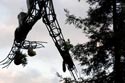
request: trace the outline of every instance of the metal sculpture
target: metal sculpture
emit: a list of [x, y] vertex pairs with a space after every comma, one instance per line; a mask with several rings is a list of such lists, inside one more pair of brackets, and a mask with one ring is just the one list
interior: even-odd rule
[[[14, 60], [14, 64], [15, 62], [17, 65], [21, 64], [21, 61], [23, 62], [22, 63], [25, 67], [26, 61], [25, 55], [21, 55], [25, 57], [18, 57], [16, 56], [21, 54], [21, 49], [34, 49], [44, 47], [42, 44], [44, 42], [33, 41], [29, 41], [25, 40], [28, 33], [32, 28], [35, 23], [41, 18], [42, 18], [43, 22], [46, 26], [53, 41], [54, 41], [55, 45], [57, 48], [59, 52], [63, 59], [63, 71], [66, 72], [66, 66], [76, 80], [74, 73], [73, 74], [74, 69], [76, 73], [76, 68], [71, 57], [69, 53], [69, 50], [67, 42], [65, 41], [60, 27], [57, 18], [56, 20], [56, 15], [54, 9], [52, 0], [27, 0], [27, 5], [28, 11], [27, 13], [23, 12], [21, 12], [18, 16], [19, 22], [19, 26], [15, 31], [15, 36], [14, 43], [10, 52], [8, 56], [2, 61], [4, 66], [6, 63], [7, 65], [3, 67], [5, 67], [9, 66], [12, 61]], [[19, 60], [17, 59], [21, 59], [21, 60]], [[17, 60], [17, 62], [15, 61]], [[6, 61], [5, 63], [4, 61]]]

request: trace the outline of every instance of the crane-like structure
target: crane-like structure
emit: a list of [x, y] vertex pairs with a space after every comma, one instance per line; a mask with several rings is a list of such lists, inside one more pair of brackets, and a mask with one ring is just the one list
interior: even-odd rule
[[[52, 0], [27, 0], [27, 5], [28, 11], [27, 13], [23, 12], [20, 12], [18, 16], [19, 23], [19, 27], [15, 29], [15, 36], [13, 45], [11, 50], [7, 57], [2, 61], [0, 62], [4, 65], [6, 65], [3, 67], [8, 67], [14, 59], [14, 63], [17, 65], [21, 64], [25, 65], [26, 64], [26, 60], [25, 55], [21, 53], [21, 50], [24, 49], [28, 50], [29, 55], [35, 55], [33, 49], [44, 47], [42, 43], [44, 43], [45, 42], [35, 41], [31, 41], [25, 40], [27, 35], [32, 28], [35, 23], [40, 19], [42, 18], [43, 23], [45, 24], [54, 43], [63, 59], [63, 71], [66, 72], [66, 66], [76, 80], [74, 73], [75, 72], [76, 74], [76, 68], [71, 57], [69, 53], [69, 49], [70, 49], [67, 42], [66, 42], [64, 38], [55, 13], [53, 4]], [[23, 56], [25, 57], [20, 57]]]

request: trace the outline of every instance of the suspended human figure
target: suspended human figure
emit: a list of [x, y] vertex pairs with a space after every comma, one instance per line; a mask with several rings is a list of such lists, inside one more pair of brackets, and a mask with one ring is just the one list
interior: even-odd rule
[[15, 41], [18, 43], [20, 43], [25, 40], [28, 33], [31, 29], [33, 27], [31, 27], [27, 24], [25, 22], [26, 16], [27, 18], [27, 13], [22, 12], [18, 15], [18, 19], [19, 25], [16, 29], [15, 32]]
[[[32, 26], [27, 23], [26, 24], [26, 19], [28, 15], [28, 13], [22, 12], [21, 11], [18, 15], [18, 19], [19, 25], [16, 29], [15, 32], [15, 40], [18, 44], [19, 43], [25, 40], [27, 35], [30, 30], [31, 30]], [[25, 0], [27, 1], [27, 4], [28, 12], [31, 8], [31, 3], [32, 5], [34, 0]]]
[[[20, 12], [18, 16], [19, 27], [16, 28], [15, 33], [15, 40], [18, 44], [19, 43], [25, 40], [27, 35], [32, 28], [34, 24], [35, 24], [37, 20], [41, 18], [41, 17], [40, 13], [37, 13], [39, 14], [34, 17], [32, 17], [31, 13], [31, 9], [33, 9], [34, 3], [35, 0], [25, 0], [27, 1], [27, 5], [28, 11], [27, 13], [23, 12]], [[28, 18], [32, 18], [33, 19], [27, 20], [28, 16], [31, 16]]]
[[[14, 38], [15, 44], [18, 48], [18, 49], [15, 53], [14, 63], [17, 65], [22, 64], [20, 63], [24, 63], [24, 66], [26, 62], [26, 58], [25, 58], [26, 56], [20, 52], [20, 48], [21, 48], [23, 43], [24, 43], [27, 36], [29, 32], [32, 28], [35, 23], [41, 18], [41, 10], [43, 9], [45, 2], [44, 0], [40, 1], [42, 0], [38, 0], [38, 3], [37, 1], [39, 9], [38, 10], [34, 8], [36, 8], [36, 4], [35, 0], [26, 0], [27, 4], [28, 13], [27, 11], [27, 13], [23, 12], [21, 12], [18, 14], [18, 18], [19, 26], [16, 28], [15, 33], [15, 40]], [[37, 52], [33, 51], [33, 46], [31, 46], [29, 45], [28, 47], [24, 46], [29, 50], [27, 51], [29, 56], [33, 56], [37, 54], [35, 53]], [[33, 12], [35, 12], [34, 16], [33, 17]], [[37, 14], [36, 12], [37, 11]], [[22, 57], [23, 56], [25, 57]]]

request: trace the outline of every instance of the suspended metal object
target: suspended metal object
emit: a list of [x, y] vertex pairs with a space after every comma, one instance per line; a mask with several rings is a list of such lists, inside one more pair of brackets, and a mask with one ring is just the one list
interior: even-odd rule
[[[43, 43], [47, 43], [46, 42], [38, 41], [30, 41], [26, 40], [20, 43], [17, 43], [15, 40], [10, 51], [8, 55], [4, 60], [0, 61], [1, 65], [4, 65], [3, 68], [8, 67], [11, 63], [11, 62], [16, 60], [14, 59], [17, 59], [16, 57], [19, 56], [18, 59], [19, 60], [20, 59], [25, 58], [26, 58], [25, 54], [22, 54], [21, 50], [28, 50], [30, 48], [35, 49], [44, 47]], [[23, 66], [23, 61], [22, 64]], [[23, 57], [21, 57], [21, 56], [22, 56]], [[24, 63], [25, 63], [25, 62], [24, 61]], [[20, 62], [20, 64], [21, 64], [21, 63]], [[17, 65], [17, 64], [16, 63], [16, 65]], [[19, 57], [20, 57], [20, 58], [19, 58]]]
[[[60, 27], [57, 18], [56, 20], [56, 15], [54, 9], [52, 0], [27, 0], [27, 5], [28, 11], [26, 14], [25, 12], [21, 12], [18, 16], [19, 23], [19, 27], [15, 29], [15, 37], [13, 45], [10, 52], [6, 58], [2, 61], [0, 63], [2, 63], [2, 65], [6, 65], [3, 67], [8, 67], [15, 58], [19, 58], [19, 57], [16, 57], [17, 51], [19, 51], [19, 54], [22, 49], [27, 49], [29, 53], [30, 55], [30, 53], [34, 55], [31, 56], [33, 56], [36, 54], [33, 51], [33, 49], [44, 47], [42, 44], [45, 42], [35, 41], [31, 41], [25, 40], [27, 35], [32, 28], [35, 23], [41, 18], [42, 18], [43, 22], [46, 26], [53, 41], [59, 52], [62, 57], [63, 61], [63, 70], [65, 73], [67, 67], [71, 74], [74, 78], [76, 81], [77, 72], [77, 70], [70, 55], [69, 50], [67, 43], [64, 38]], [[21, 59], [25, 60], [25, 58], [20, 58]], [[20, 64], [20, 61], [19, 63], [16, 64]], [[76, 75], [74, 75], [75, 73]], [[31, 52], [32, 50], [32, 53]], [[24, 64], [25, 66], [25, 63]]]

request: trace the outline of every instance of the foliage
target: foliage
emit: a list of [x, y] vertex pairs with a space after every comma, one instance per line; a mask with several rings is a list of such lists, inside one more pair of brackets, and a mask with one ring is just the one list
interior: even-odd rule
[[81, 81], [72, 80], [72, 79], [68, 77], [64, 77], [57, 72], [56, 75], [60, 78], [60, 82], [63, 83], [61, 82], [66, 83], [83, 83], [83, 80]]
[[[115, 54], [116, 50], [115, 52], [116, 45], [115, 47], [115, 35], [113, 23], [114, 19], [113, 18], [113, 10], [114, 6], [113, 4], [113, 0], [87, 0], [87, 1], [90, 5], [90, 7], [88, 11], [88, 15], [86, 18], [78, 17], [72, 14], [67, 10], [65, 9], [67, 20], [66, 18], [66, 23], [75, 25], [75, 27], [82, 29], [87, 35], [90, 40], [90, 41], [84, 44], [79, 44], [75, 46], [74, 47], [72, 50], [75, 59], [79, 61], [80, 61], [81, 66], [86, 66], [86, 67], [82, 69], [84, 74], [88, 75], [92, 75], [92, 78], [86, 80], [86, 83], [113, 83], [114, 81], [114, 72], [113, 67], [114, 69], [115, 61], [117, 60], [114, 54]], [[121, 1], [119, 0], [117, 0], [118, 5], [117, 10], [118, 11], [114, 13], [117, 13], [120, 17], [121, 13], [120, 10]], [[124, 57], [125, 58], [124, 56], [122, 56], [123, 54], [122, 48], [121, 48], [116, 51], [120, 51], [120, 53], [119, 58], [120, 56]], [[120, 25], [121, 25], [120, 22], [117, 28], [121, 28]], [[119, 37], [123, 35], [120, 31], [120, 35], [118, 35]], [[124, 64], [124, 62], [120, 62], [123, 64]], [[124, 68], [124, 66], [120, 67], [123, 68]], [[122, 46], [122, 44], [118, 43]], [[117, 19], [117, 20], [121, 21], [118, 19]], [[119, 65], [121, 65], [120, 63]]]

